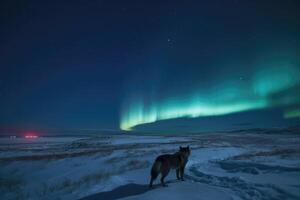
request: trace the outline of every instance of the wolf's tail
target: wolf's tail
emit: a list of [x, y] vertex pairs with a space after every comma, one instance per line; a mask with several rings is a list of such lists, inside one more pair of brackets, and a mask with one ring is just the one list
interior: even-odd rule
[[161, 161], [158, 161], [156, 160], [153, 165], [151, 169], [151, 177], [152, 179], [156, 179], [159, 174], [162, 162], [161, 164]]

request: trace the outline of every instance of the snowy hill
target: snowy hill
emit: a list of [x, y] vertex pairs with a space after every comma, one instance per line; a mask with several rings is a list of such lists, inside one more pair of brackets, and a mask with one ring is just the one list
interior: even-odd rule
[[[211, 199], [300, 199], [299, 189], [300, 185], [300, 134], [281, 134], [276, 133], [276, 137], [270, 133], [266, 134], [243, 133], [243, 134], [232, 133], [230, 134], [215, 134], [184, 136], [155, 136], [121, 135], [89, 137], [40, 138], [31, 140], [18, 138], [14, 139], [0, 138], [0, 171], [1, 187], [0, 199], [81, 199], [86, 200], [101, 199]], [[166, 180], [169, 187], [161, 187], [158, 178], [153, 189], [148, 188], [151, 166], [156, 156], [166, 153], [173, 153], [181, 146], [190, 145], [193, 150], [186, 168], [185, 181], [177, 181], [175, 177], [175, 171], [171, 171]]]

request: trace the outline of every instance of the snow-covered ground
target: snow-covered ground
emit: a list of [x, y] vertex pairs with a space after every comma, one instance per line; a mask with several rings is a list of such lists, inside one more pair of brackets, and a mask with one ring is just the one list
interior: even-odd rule
[[[176, 199], [273, 199], [300, 199], [300, 134], [278, 133], [274, 134], [234, 133], [230, 134], [215, 134], [180, 136], [150, 136], [120, 135], [89, 137], [68, 137], [28, 139], [0, 139], [0, 199], [68, 199], [81, 199], [85, 200], [100, 199], [127, 199], [165, 199], [169, 198]], [[183, 146], [190, 145], [192, 152], [186, 168], [185, 181], [177, 181], [172, 170], [166, 180], [169, 187], [161, 187], [158, 179], [153, 189], [148, 188], [151, 166], [157, 155], [176, 152], [180, 145]]]

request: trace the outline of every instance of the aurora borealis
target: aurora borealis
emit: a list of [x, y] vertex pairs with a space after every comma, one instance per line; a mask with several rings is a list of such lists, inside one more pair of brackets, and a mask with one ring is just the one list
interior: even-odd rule
[[245, 82], [241, 76], [239, 81], [230, 80], [202, 91], [195, 88], [195, 91], [190, 94], [182, 94], [182, 96], [171, 96], [160, 100], [146, 101], [150, 96], [139, 97], [131, 102], [122, 114], [120, 127], [124, 130], [130, 130], [135, 126], [143, 124], [155, 122], [161, 120], [180, 118], [184, 117], [191, 118], [223, 115], [251, 110], [278, 107], [283, 108], [283, 117], [288, 118], [295, 117], [299, 117], [300, 92], [300, 68], [298, 64], [292, 64], [288, 62], [279, 61], [268, 64], [264, 62], [265, 68], [260, 68]]

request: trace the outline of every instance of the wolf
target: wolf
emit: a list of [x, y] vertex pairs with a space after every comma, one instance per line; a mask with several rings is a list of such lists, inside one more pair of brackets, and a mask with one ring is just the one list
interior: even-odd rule
[[176, 169], [176, 175], [178, 180], [182, 180], [183, 182], [184, 169], [188, 161], [188, 157], [189, 157], [191, 153], [190, 146], [184, 147], [179, 146], [179, 151], [173, 154], [167, 154], [161, 155], [156, 158], [154, 163], [151, 169], [151, 178], [149, 186], [151, 188], [153, 184], [153, 182], [161, 172], [161, 179], [160, 179], [162, 186], [167, 186], [164, 181], [164, 179], [168, 174], [171, 168], [172, 169]]

